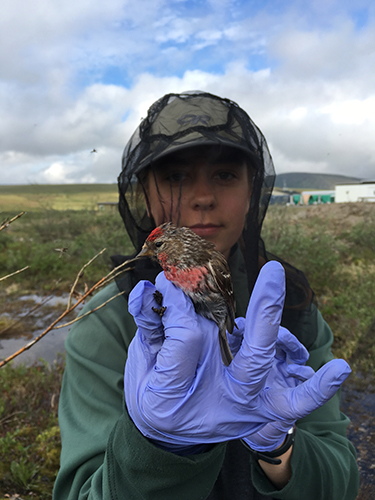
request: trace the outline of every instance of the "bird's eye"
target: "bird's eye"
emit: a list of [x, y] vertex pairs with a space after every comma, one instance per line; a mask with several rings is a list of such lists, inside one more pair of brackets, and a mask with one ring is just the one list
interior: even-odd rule
[[159, 241], [157, 242], [155, 242], [155, 246], [159, 248], [160, 247], [163, 245], [163, 242]]

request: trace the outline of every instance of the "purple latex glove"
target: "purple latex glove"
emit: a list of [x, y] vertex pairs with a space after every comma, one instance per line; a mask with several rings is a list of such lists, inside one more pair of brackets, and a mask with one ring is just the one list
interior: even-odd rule
[[[247, 313], [242, 346], [229, 367], [222, 364], [218, 340], [218, 328], [214, 323], [196, 314], [192, 302], [161, 273], [157, 278], [156, 287], [164, 296], [163, 305], [167, 307], [161, 321], [152, 308], [152, 285], [140, 282], [129, 297], [129, 310], [133, 315], [139, 328], [129, 348], [125, 372], [125, 394], [128, 411], [134, 423], [145, 436], [163, 443], [186, 446], [204, 443], [214, 443], [247, 436], [258, 431], [271, 421], [293, 421], [306, 415], [332, 397], [349, 372], [345, 361], [341, 371], [327, 369], [325, 377], [319, 377], [314, 386], [309, 383], [315, 376], [300, 386], [286, 389], [283, 393], [266, 385], [268, 376], [274, 364], [275, 347], [285, 294], [284, 271], [281, 265], [271, 261], [263, 267], [253, 291]], [[323, 382], [322, 391], [318, 385]]]
[[[305, 366], [309, 356], [307, 349], [299, 342], [297, 338], [286, 329], [282, 327], [280, 327], [276, 344], [275, 362], [268, 376], [266, 383], [266, 387], [271, 387], [276, 390], [284, 391], [286, 389], [293, 388], [312, 377], [315, 373], [311, 367]], [[266, 424], [261, 430], [245, 438], [244, 441], [253, 449], [259, 451], [272, 451], [279, 447], [283, 442], [289, 429], [294, 425], [296, 419], [285, 419]], [[237, 322], [240, 330], [243, 322]]]
[[[309, 357], [308, 351], [298, 340], [294, 335], [284, 328], [280, 326], [276, 343], [275, 363], [267, 376], [266, 387], [270, 387], [274, 391], [284, 392], [289, 389], [293, 389], [315, 375], [315, 371], [310, 367], [305, 365]], [[257, 432], [242, 439], [253, 449], [261, 452], [276, 450], [284, 441], [287, 433], [299, 417], [292, 417], [288, 419], [278, 420], [267, 424]], [[310, 387], [318, 394], [322, 391], [326, 393], [330, 392], [329, 381], [325, 379], [324, 373], [328, 370], [339, 379], [350, 373], [350, 368], [347, 374], [348, 365], [342, 360], [333, 360], [321, 369], [310, 383]], [[227, 335], [229, 346], [234, 355], [240, 350], [247, 321], [243, 318], [236, 318], [238, 328], [233, 335]], [[298, 405], [303, 406], [303, 397]], [[320, 383], [326, 384], [319, 388]]]

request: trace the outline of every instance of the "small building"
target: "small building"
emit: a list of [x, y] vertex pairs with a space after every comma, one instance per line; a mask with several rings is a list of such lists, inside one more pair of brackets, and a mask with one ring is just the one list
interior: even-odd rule
[[358, 202], [375, 202], [375, 180], [367, 180], [356, 183], [339, 184], [335, 186], [335, 200], [337, 203]]
[[291, 197], [290, 203], [294, 205], [307, 205], [320, 204], [333, 203], [335, 200], [335, 192], [328, 190], [316, 190], [314, 191], [303, 191], [300, 193], [294, 193]]

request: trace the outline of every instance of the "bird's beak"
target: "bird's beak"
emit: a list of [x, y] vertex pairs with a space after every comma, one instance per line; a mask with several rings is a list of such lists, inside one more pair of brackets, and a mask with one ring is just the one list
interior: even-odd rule
[[150, 257], [154, 254], [153, 253], [151, 249], [150, 249], [145, 245], [144, 244], [141, 250], [137, 255], [135, 258], [136, 259]]

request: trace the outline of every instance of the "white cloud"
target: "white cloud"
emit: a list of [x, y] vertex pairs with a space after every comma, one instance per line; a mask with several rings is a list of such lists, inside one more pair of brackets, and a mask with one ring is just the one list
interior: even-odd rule
[[[354, 168], [358, 176], [369, 177], [373, 175], [375, 159], [373, 132], [375, 125], [375, 21], [370, 9], [368, 25], [359, 29], [349, 15], [344, 2], [332, 1], [295, 2], [270, 4], [273, 9], [253, 11], [250, 3], [227, 0], [195, 4], [170, 0], [109, 0], [104, 3], [64, 1], [57, 4], [48, 0], [34, 0], [32, 9], [25, 9], [25, 0], [2, 0], [0, 7], [0, 29], [4, 42], [0, 44], [0, 137], [0, 183], [35, 182], [114, 182], [119, 172], [122, 151], [128, 139], [151, 104], [165, 93], [200, 89], [233, 99], [246, 109], [268, 138], [278, 173], [293, 170], [334, 172], [352, 175]], [[110, 67], [122, 69], [125, 80], [106, 84], [103, 75]], [[367, 0], [360, 0], [359, 7], [370, 6]], [[89, 154], [94, 147], [98, 154]]]
[[63, 164], [59, 162], [55, 163], [54, 163], [44, 171], [44, 176], [47, 182], [47, 183], [54, 184], [60, 184], [67, 180], [66, 177], [67, 177], [65, 169]]
[[373, 122], [375, 115], [375, 95], [363, 100], [355, 99], [333, 103], [321, 109], [321, 112], [330, 115], [332, 122], [336, 124], [347, 124], [360, 125], [366, 122]]
[[293, 121], [299, 121], [306, 117], [307, 113], [307, 108], [305, 107], [298, 107], [294, 109], [289, 113], [289, 118]]

